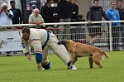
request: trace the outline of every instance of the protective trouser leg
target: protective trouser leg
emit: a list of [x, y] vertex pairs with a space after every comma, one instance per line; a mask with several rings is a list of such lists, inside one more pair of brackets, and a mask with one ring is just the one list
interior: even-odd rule
[[[67, 65], [70, 61], [70, 57], [66, 49], [63, 45], [59, 45], [55, 43], [53, 43], [51, 47], [51, 48], [56, 55]], [[54, 46], [53, 47], [53, 45], [54, 45]]]

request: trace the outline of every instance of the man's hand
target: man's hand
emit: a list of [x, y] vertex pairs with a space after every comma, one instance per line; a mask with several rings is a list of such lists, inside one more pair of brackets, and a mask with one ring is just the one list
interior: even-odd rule
[[41, 23], [39, 22], [37, 22], [36, 25], [40, 26]]
[[26, 54], [28, 55], [26, 56], [29, 62], [31, 62], [32, 61], [31, 56], [30, 54]]
[[9, 12], [8, 10], [4, 10], [4, 11], [8, 16]]
[[26, 51], [25, 55], [30, 63], [31, 59], [32, 61], [31, 56], [28, 51], [27, 53]]
[[88, 23], [91, 23], [93, 21], [89, 20], [88, 19]]
[[40, 21], [35, 24], [39, 25], [43, 23], [44, 22]]

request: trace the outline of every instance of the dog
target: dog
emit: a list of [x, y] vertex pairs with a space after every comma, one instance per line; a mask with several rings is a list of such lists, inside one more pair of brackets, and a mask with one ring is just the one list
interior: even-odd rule
[[[100, 49], [100, 48], [93, 46], [84, 44], [77, 42], [75, 42], [71, 40], [66, 40], [58, 42], [58, 45], [64, 45], [67, 50], [71, 55], [71, 60], [70, 69], [72, 65], [76, 62], [78, 57], [81, 57], [90, 56], [91, 53], [92, 57], [92, 61], [100, 68], [104, 68], [103, 67], [100, 62], [102, 60], [102, 56], [105, 55], [106, 58], [109, 58], [109, 55], [105, 52]], [[93, 66], [90, 67], [93, 68]]]

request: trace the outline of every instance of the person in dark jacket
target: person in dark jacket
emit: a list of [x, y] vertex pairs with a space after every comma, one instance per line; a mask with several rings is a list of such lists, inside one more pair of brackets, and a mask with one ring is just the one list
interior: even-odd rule
[[[91, 7], [90, 7], [87, 13], [87, 17], [86, 17], [88, 22], [91, 23], [91, 21], [102, 21], [102, 17], [104, 17], [105, 20], [110, 20], [107, 16], [103, 10], [101, 6], [99, 6], [99, 0], [95, 0], [93, 1], [94, 5]], [[94, 24], [88, 24], [89, 27], [88, 30], [90, 34], [88, 35], [92, 38], [91, 39], [89, 43], [91, 45], [93, 45], [96, 40], [100, 38], [102, 34], [101, 31], [101, 23], [96, 23], [98, 24], [92, 23]]]
[[71, 21], [73, 22], [74, 20], [74, 22], [78, 20], [79, 7], [78, 6], [76, 3], [76, 0], [70, 0], [71, 6]]
[[22, 24], [22, 15], [21, 10], [15, 7], [15, 3], [16, 5], [15, 0], [11, 0], [10, 2], [11, 8], [10, 10], [13, 12], [14, 16], [14, 18], [12, 20], [13, 24]]
[[[99, 6], [99, 0], [94, 0], [93, 2], [93, 6], [89, 8], [88, 13], [87, 11], [87, 16], [86, 16], [88, 23], [89, 21], [88, 27], [89, 35], [91, 38], [90, 42], [88, 43], [91, 45], [93, 45], [96, 41], [97, 40], [101, 37], [102, 34], [101, 31], [102, 33], [101, 28], [101, 24], [100, 23], [94, 24], [96, 23], [91, 24], [92, 21], [102, 21], [102, 17], [104, 17], [105, 20], [110, 20], [107, 16], [103, 10], [101, 6]], [[91, 69], [93, 65], [92, 54], [89, 56], [89, 62]]]
[[43, 6], [42, 7], [40, 11], [41, 16], [42, 15], [45, 22], [48, 23], [54, 22], [53, 17], [54, 10], [51, 6], [51, 5], [53, 2], [53, 0], [47, 0], [46, 4]]
[[[58, 7], [57, 7], [57, 13], [60, 20], [60, 22], [70, 22], [71, 21], [71, 3], [69, 1], [66, 1], [66, 0], [60, 0], [60, 2], [58, 3]], [[68, 25], [60, 25], [59, 28], [63, 28], [59, 30], [59, 32], [60, 34], [64, 34], [63, 36], [59, 36], [58, 38], [59, 38], [59, 40], [66, 39], [68, 38], [68, 39], [71, 39], [71, 36], [70, 35], [71, 35], [71, 33], [70, 30], [68, 28], [70, 28], [70, 25], [68, 24]], [[64, 28], [64, 29], [63, 29]]]
[[58, 11], [58, 15], [60, 19], [67, 19], [71, 18], [71, 3], [68, 1], [64, 0], [60, 0], [60, 2], [58, 4], [58, 9], [57, 7]]
[[[69, 1], [71, 4], [71, 22], [77, 22], [78, 20], [79, 7], [78, 6], [76, 3], [76, 0], [69, 0]], [[78, 39], [82, 39], [83, 38], [79, 36], [83, 36], [79, 33], [82, 33], [82, 29], [81, 31], [82, 28], [78, 27], [80, 26], [76, 24], [72, 24], [71, 27], [71, 39], [75, 41], [77, 40], [78, 42]]]
[[[118, 11], [120, 15], [120, 20], [124, 20], [124, 13], [123, 0], [118, 0], [117, 3], [117, 8], [116, 8]], [[121, 40], [123, 44], [122, 43], [123, 50], [124, 48], [124, 22], [121, 22], [120, 30], [122, 38], [121, 39]]]

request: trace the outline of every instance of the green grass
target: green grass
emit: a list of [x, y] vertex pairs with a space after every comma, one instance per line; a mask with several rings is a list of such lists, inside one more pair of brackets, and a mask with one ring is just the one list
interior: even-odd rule
[[104, 68], [100, 69], [94, 64], [94, 68], [92, 69], [89, 68], [88, 59], [87, 57], [81, 58], [77, 61], [75, 65], [77, 66], [77, 70], [67, 70], [67, 66], [55, 55], [49, 55], [49, 59], [51, 62], [52, 67], [50, 70], [38, 71], [36, 68], [35, 59], [33, 55], [32, 59], [34, 59], [30, 62], [28, 62], [25, 56], [18, 56], [4, 57], [0, 57], [0, 82], [124, 82], [124, 51], [120, 51], [118, 52], [108, 52], [108, 53], [110, 56], [110, 58], [105, 58], [103, 59], [105, 60], [100, 63], [104, 66], [102, 67]]

